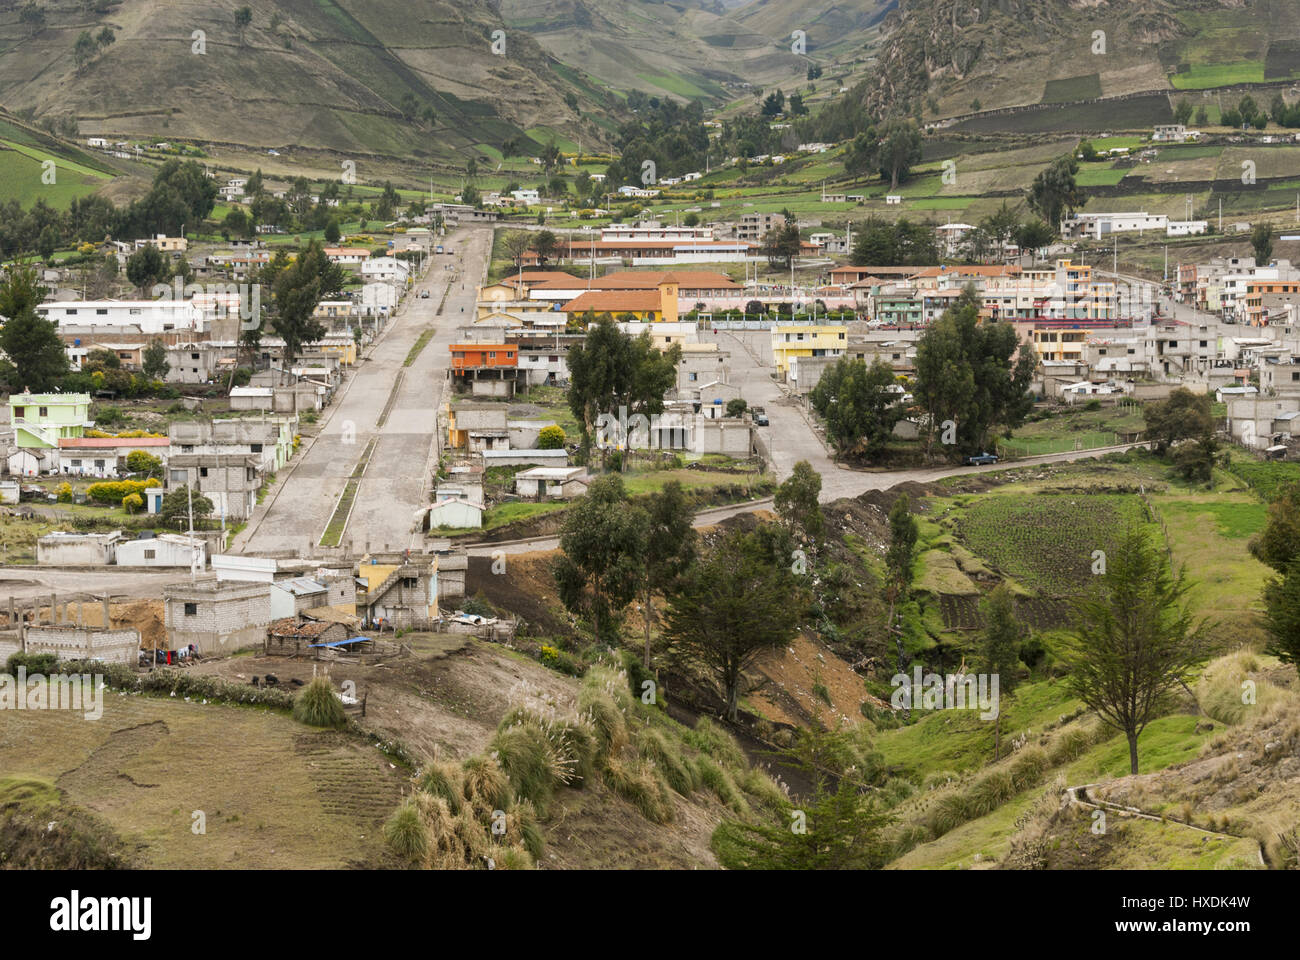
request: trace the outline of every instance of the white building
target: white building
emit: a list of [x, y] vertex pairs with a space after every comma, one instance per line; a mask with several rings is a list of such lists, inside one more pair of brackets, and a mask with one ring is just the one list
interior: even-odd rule
[[1153, 230], [1167, 232], [1169, 221], [1167, 215], [1152, 215], [1145, 212], [1118, 212], [1114, 213], [1080, 213], [1062, 222], [1062, 236], [1068, 239], [1088, 238], [1099, 239], [1113, 233], [1130, 232], [1143, 232]]
[[527, 204], [537, 203], [540, 199], [540, 195], [538, 189], [520, 189], [511, 191], [512, 198], [517, 202]]
[[118, 544], [116, 552], [116, 564], [121, 566], [170, 567], [203, 569], [206, 563], [206, 546], [203, 540], [176, 534], [164, 533], [152, 538], [125, 541]]
[[1208, 229], [1208, 221], [1202, 220], [1192, 220], [1190, 221], [1169, 221], [1167, 225], [1167, 235], [1172, 237], [1205, 234]]
[[394, 257], [377, 257], [366, 260], [361, 266], [361, 275], [365, 281], [370, 282], [374, 281], [405, 284], [409, 275], [410, 269], [407, 263]]
[[206, 331], [204, 311], [192, 302], [165, 299], [156, 301], [136, 300], [122, 300], [54, 301], [40, 304], [36, 308], [37, 314], [61, 326], [73, 326], [99, 328], [128, 327], [138, 328], [142, 334], [156, 334], [175, 330]]
[[397, 288], [394, 284], [386, 282], [369, 282], [362, 287], [360, 304], [362, 316], [388, 316], [396, 306], [398, 297]]

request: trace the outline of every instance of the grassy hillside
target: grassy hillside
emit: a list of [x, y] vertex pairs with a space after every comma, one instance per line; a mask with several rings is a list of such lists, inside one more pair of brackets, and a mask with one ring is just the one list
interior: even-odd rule
[[[263, 147], [299, 146], [350, 153], [443, 158], [475, 142], [497, 143], [527, 127], [562, 125], [599, 143], [600, 127], [580, 117], [564, 98], [571, 93], [584, 114], [602, 109], [590, 92], [551, 69], [549, 57], [525, 33], [508, 34], [503, 56], [492, 53], [492, 33], [505, 27], [485, 0], [422, 3], [416, 8], [391, 0], [251, 0], [252, 24], [241, 34], [233, 19], [243, 0], [219, 0], [200, 9], [145, 0], [123, 0], [104, 15], [82, 13], [79, 3], [46, 4], [47, 26], [36, 32], [19, 22], [16, 7], [0, 13], [0, 82], [10, 111], [31, 110], [37, 118], [73, 118], [83, 134], [149, 135]], [[78, 70], [72, 44], [84, 29], [96, 34], [108, 27], [116, 40]], [[437, 115], [432, 125], [420, 117], [427, 106]]]
[[[15, 122], [0, 119], [0, 202], [15, 199], [26, 208], [40, 200], [57, 209], [65, 207], [73, 199], [97, 192], [119, 175], [104, 159], [71, 147], [58, 139]], [[53, 165], [53, 174], [47, 174], [51, 161]]]

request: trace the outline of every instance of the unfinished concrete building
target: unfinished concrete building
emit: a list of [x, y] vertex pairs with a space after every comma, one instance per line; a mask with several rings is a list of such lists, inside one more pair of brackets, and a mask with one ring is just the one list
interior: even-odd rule
[[193, 644], [200, 653], [210, 654], [230, 653], [238, 649], [263, 644], [271, 615], [271, 584], [245, 581], [224, 581], [209, 579], [171, 584], [164, 588], [165, 620], [170, 649], [178, 649]]

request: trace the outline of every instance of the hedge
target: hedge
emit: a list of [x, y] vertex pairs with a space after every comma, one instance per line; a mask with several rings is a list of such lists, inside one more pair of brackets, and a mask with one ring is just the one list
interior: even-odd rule
[[91, 484], [87, 489], [86, 493], [89, 498], [99, 503], [115, 505], [120, 504], [124, 498], [132, 494], [140, 494], [147, 488], [162, 486], [162, 482], [154, 477], [146, 481], [124, 480], [120, 481], [108, 481]]

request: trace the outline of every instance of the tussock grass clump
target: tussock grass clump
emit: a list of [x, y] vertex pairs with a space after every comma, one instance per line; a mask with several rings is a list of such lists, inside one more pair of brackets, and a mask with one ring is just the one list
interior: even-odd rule
[[730, 773], [705, 753], [695, 758], [695, 765], [700, 786], [715, 794], [720, 801], [735, 813], [741, 816], [749, 816], [749, 805], [737, 787]]
[[[1286, 696], [1285, 692], [1262, 678], [1249, 676], [1262, 668], [1258, 655], [1248, 650], [1240, 650], [1214, 660], [1208, 664], [1196, 686], [1195, 693], [1202, 710], [1211, 718], [1227, 724], [1236, 724], [1261, 716], [1271, 706]], [[1249, 679], [1255, 680], [1255, 704], [1243, 703], [1243, 682]]]
[[906, 823], [900, 825], [885, 836], [889, 860], [895, 860], [904, 855], [916, 847], [933, 839], [929, 830], [925, 825], [918, 823]]
[[924, 779], [922, 785], [922, 790], [927, 792], [943, 788], [960, 780], [960, 775], [951, 771], [938, 771], [928, 774]]
[[895, 777], [888, 780], [881, 788], [878, 794], [883, 804], [888, 808], [892, 808], [914, 796], [917, 792], [917, 786], [908, 780], [900, 777]]
[[491, 743], [490, 748], [502, 771], [508, 779], [516, 797], [530, 801], [540, 811], [545, 812], [557, 785], [567, 782], [568, 768], [565, 758], [559, 755], [554, 746], [541, 727], [534, 723], [518, 723], [498, 731]]
[[391, 849], [400, 856], [413, 862], [423, 861], [427, 853], [429, 844], [427, 831], [415, 801], [409, 799], [399, 807], [384, 825], [383, 832], [385, 840]]
[[511, 797], [509, 780], [496, 761], [490, 757], [474, 756], [464, 762], [463, 796], [475, 814], [488, 818], [497, 809], [503, 810], [509, 806]]
[[464, 777], [460, 767], [450, 762], [435, 761], [424, 770], [417, 781], [419, 789], [433, 796], [442, 798], [448, 805], [453, 814], [458, 814], [464, 802]]
[[924, 824], [932, 835], [937, 838], [966, 822], [970, 819], [970, 805], [965, 795], [955, 792], [944, 795], [937, 800], [925, 818]]
[[681, 754], [670, 746], [666, 737], [658, 730], [648, 729], [641, 732], [636, 739], [639, 754], [653, 762], [671, 788], [679, 794], [689, 796], [698, 786], [698, 780], [694, 770]]
[[628, 742], [628, 734], [625, 716], [609, 692], [599, 687], [584, 685], [579, 694], [579, 710], [584, 719], [589, 721], [594, 732], [597, 758], [602, 758], [619, 752]]
[[1049, 765], [1053, 767], [1071, 762], [1084, 754], [1093, 746], [1107, 739], [1113, 732], [1103, 724], [1095, 723], [1087, 727], [1077, 726], [1065, 731], [1054, 740], [1047, 753]]
[[734, 738], [718, 724], [706, 716], [701, 716], [697, 722], [695, 728], [684, 733], [683, 738], [686, 743], [730, 768], [742, 768], [746, 766], [746, 760]]
[[1017, 790], [1011, 772], [1004, 770], [994, 770], [979, 779], [967, 790], [967, 795], [972, 819], [987, 815], [1016, 794]]
[[292, 712], [295, 719], [307, 725], [317, 727], [339, 728], [346, 724], [346, 716], [342, 702], [335, 694], [328, 679], [317, 675], [302, 690], [295, 699]]
[[498, 848], [494, 853], [493, 857], [495, 869], [500, 870], [530, 870], [534, 868], [534, 858], [527, 849], [521, 846], [509, 846], [511, 847]]
[[628, 760], [613, 755], [607, 761], [605, 769], [605, 783], [617, 794], [637, 807], [644, 817], [654, 823], [665, 824], [671, 822], [674, 816], [673, 802], [669, 788], [653, 763], [643, 758]]
[[1025, 747], [1016, 753], [1010, 765], [1010, 775], [1016, 791], [1022, 790], [1039, 782], [1046, 772], [1049, 765], [1047, 754], [1042, 749], [1031, 747]]
[[752, 798], [759, 806], [774, 810], [784, 809], [789, 803], [789, 798], [776, 781], [764, 771], [752, 766], [735, 777], [737, 785], [743, 793]]

